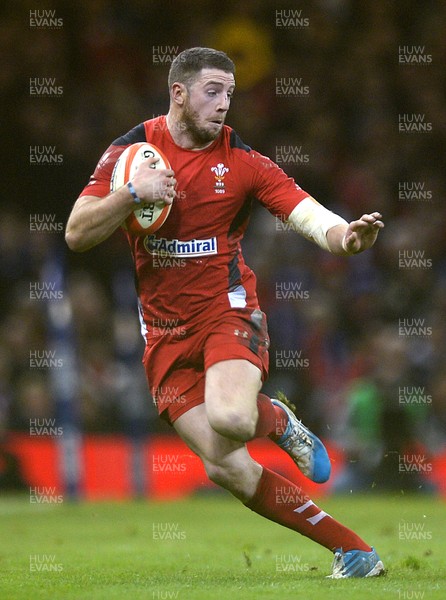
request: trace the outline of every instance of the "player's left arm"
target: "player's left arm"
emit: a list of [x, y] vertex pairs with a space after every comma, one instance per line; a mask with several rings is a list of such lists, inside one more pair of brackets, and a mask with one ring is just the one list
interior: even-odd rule
[[360, 219], [352, 221], [346, 225], [340, 224], [328, 229], [326, 236], [328, 245], [332, 253], [338, 255], [349, 255], [359, 253], [373, 246], [377, 238], [379, 232], [384, 226], [382, 219], [382, 215], [378, 212], [374, 212], [369, 214], [364, 214]]
[[282, 218], [286, 215], [286, 220], [292, 225], [293, 229], [322, 248], [336, 255], [342, 256], [355, 254], [370, 248], [375, 243], [380, 229], [384, 227], [381, 214], [377, 212], [365, 214], [359, 219], [349, 223], [340, 216], [321, 205], [312, 197], [298, 186], [292, 178], [287, 176], [280, 167], [268, 158], [252, 150], [248, 158], [242, 155], [251, 167], [251, 171], [245, 169], [242, 173], [250, 172], [252, 176], [251, 192], [273, 214], [277, 217]]
[[287, 219], [296, 231], [317, 244], [322, 248], [338, 256], [357, 254], [371, 247], [375, 243], [380, 229], [384, 227], [381, 214], [377, 212], [365, 214], [359, 219], [348, 223], [343, 218], [323, 206], [310, 196], [299, 202]]

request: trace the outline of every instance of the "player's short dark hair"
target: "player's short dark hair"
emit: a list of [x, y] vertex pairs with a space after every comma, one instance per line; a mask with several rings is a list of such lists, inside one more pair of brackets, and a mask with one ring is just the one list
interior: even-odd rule
[[219, 51], [211, 48], [199, 47], [194, 47], [183, 51], [174, 59], [171, 65], [168, 77], [169, 90], [174, 82], [182, 83], [187, 86], [191, 84], [196, 75], [204, 68], [214, 68], [229, 73], [235, 74], [235, 66], [232, 60], [223, 51]]

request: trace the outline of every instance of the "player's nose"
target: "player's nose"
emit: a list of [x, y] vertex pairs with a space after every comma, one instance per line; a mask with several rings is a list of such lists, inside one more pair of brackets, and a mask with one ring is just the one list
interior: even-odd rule
[[220, 112], [227, 112], [229, 108], [230, 104], [230, 97], [227, 95], [223, 95], [218, 99], [218, 103], [216, 107], [216, 109]]

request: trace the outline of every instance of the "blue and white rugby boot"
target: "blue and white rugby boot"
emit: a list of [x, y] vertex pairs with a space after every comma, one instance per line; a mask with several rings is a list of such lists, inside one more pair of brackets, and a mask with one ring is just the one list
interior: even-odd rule
[[344, 553], [341, 548], [336, 550], [332, 566], [332, 574], [326, 577], [331, 579], [348, 578], [354, 578], [373, 577], [380, 576], [385, 574], [384, 566], [373, 546], [370, 552], [355, 550], [351, 550]]
[[276, 442], [283, 450], [289, 454], [303, 474], [316, 483], [324, 483], [329, 479], [331, 471], [331, 464], [325, 447], [319, 438], [306, 427], [302, 423], [291, 410], [282, 400], [287, 401], [283, 394], [278, 394], [281, 399], [271, 399], [272, 403], [284, 410], [288, 417], [288, 423], [285, 432]]

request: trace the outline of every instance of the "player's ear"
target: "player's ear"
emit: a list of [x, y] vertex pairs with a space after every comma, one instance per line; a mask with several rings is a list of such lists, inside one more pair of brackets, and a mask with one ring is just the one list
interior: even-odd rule
[[178, 82], [174, 82], [171, 87], [170, 95], [171, 101], [176, 103], [178, 106], [182, 106], [184, 104], [187, 94], [187, 90], [186, 86], [182, 83]]

